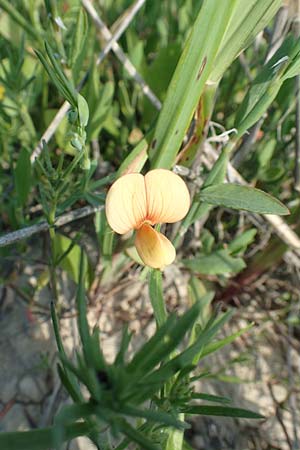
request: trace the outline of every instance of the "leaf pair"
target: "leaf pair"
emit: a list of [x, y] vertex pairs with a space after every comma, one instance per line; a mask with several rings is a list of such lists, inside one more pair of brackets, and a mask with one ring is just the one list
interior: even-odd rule
[[78, 111], [79, 123], [82, 128], [85, 128], [88, 122], [89, 116], [89, 110], [88, 105], [86, 101], [83, 96], [78, 93], [74, 87], [71, 82], [66, 76], [59, 64], [57, 58], [50, 45], [45, 41], [46, 58], [41, 51], [35, 50], [35, 52], [43, 65], [49, 76], [51, 80], [54, 84], [62, 96], [69, 102], [73, 109]]

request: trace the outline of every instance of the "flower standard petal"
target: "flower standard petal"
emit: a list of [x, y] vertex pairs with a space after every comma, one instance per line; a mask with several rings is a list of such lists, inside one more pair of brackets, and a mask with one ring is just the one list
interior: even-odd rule
[[115, 181], [109, 190], [106, 199], [106, 217], [111, 228], [116, 232], [120, 234], [124, 234], [131, 230], [139, 227], [145, 219], [147, 213], [146, 196], [144, 178], [141, 174], [135, 173], [126, 174]]
[[160, 269], [167, 265], [171, 264], [175, 260], [176, 254], [175, 248], [172, 244], [162, 233], [158, 232], [154, 229], [148, 224], [143, 224], [137, 231], [135, 241], [135, 245], [137, 249], [139, 255], [145, 264], [146, 265], [156, 269]]
[[168, 170], [162, 169], [155, 169], [145, 174], [145, 181], [147, 201], [147, 218], [152, 224], [161, 223], [173, 223], [182, 219], [188, 212], [190, 205], [190, 197], [189, 192], [185, 183], [179, 176]]

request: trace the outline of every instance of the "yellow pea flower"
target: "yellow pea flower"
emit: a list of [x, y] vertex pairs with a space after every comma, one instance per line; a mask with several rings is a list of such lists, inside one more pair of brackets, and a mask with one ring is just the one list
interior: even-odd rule
[[176, 254], [174, 246], [163, 234], [155, 230], [152, 226], [159, 223], [174, 223], [184, 218], [190, 208], [190, 196], [186, 184], [179, 176], [168, 170], [162, 169], [150, 170], [145, 176], [139, 173], [131, 173], [122, 176], [114, 182], [108, 192], [106, 200], [106, 214], [109, 225], [116, 232], [121, 235], [136, 229], [135, 244], [138, 254], [147, 266], [160, 269], [174, 261]]

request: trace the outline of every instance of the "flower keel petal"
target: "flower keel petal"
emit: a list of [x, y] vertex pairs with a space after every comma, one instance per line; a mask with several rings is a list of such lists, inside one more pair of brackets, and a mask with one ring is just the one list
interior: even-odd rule
[[147, 213], [146, 196], [144, 178], [141, 174], [133, 173], [122, 176], [115, 181], [109, 190], [106, 199], [106, 217], [111, 228], [116, 232], [120, 234], [124, 234], [131, 230], [139, 227], [144, 220]]
[[147, 224], [143, 224], [137, 231], [135, 241], [135, 245], [139, 255], [145, 264], [146, 265], [156, 269], [160, 269], [170, 264], [174, 261], [176, 256], [176, 252], [174, 247], [170, 241], [161, 233], [154, 230], [151, 226]]
[[145, 182], [147, 201], [147, 218], [152, 224], [161, 223], [173, 223], [182, 219], [188, 212], [190, 205], [190, 197], [189, 192], [185, 183], [179, 176], [168, 170], [162, 169], [155, 169], [145, 174]]

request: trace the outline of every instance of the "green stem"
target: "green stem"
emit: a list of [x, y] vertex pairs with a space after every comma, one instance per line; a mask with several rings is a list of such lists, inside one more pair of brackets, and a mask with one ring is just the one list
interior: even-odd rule
[[167, 319], [167, 313], [163, 296], [162, 279], [162, 272], [158, 269], [153, 269], [150, 274], [149, 287], [149, 293], [151, 302], [153, 309], [156, 322], [158, 328], [164, 324]]
[[50, 264], [49, 266], [52, 289], [55, 301], [58, 306], [59, 295], [58, 297], [58, 288], [56, 268], [56, 263], [57, 257], [55, 249], [55, 237], [56, 235], [54, 226], [55, 222], [57, 200], [56, 196], [53, 201], [48, 220], [50, 226], [49, 230], [50, 238], [50, 249], [51, 253], [50, 258]]

